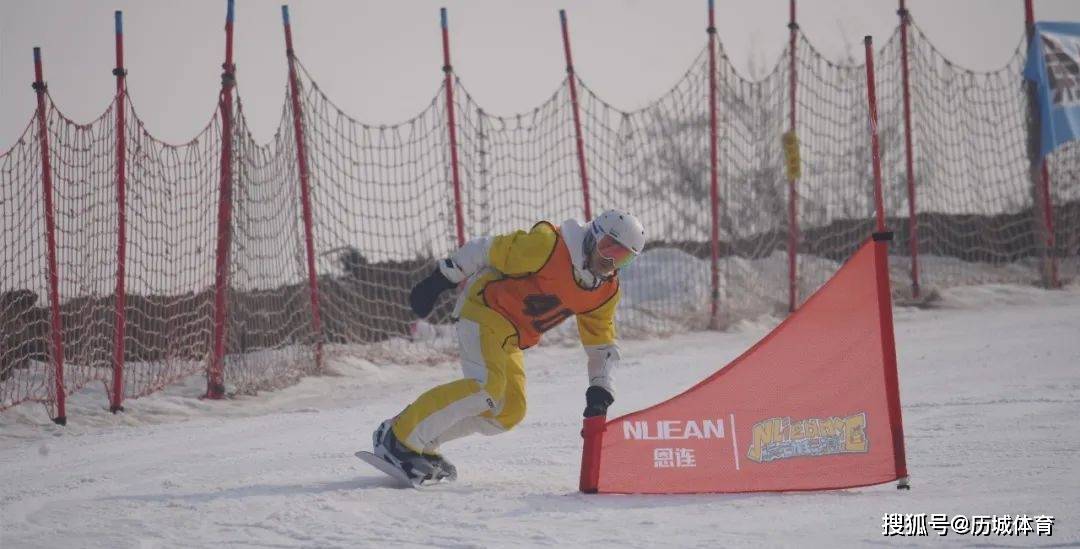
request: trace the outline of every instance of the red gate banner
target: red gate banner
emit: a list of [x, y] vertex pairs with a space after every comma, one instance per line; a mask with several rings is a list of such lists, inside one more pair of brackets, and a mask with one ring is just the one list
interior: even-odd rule
[[906, 477], [886, 255], [888, 233], [880, 233], [862, 245], [849, 261], [797, 311], [740, 357], [705, 380], [672, 399], [608, 422], [600, 436], [599, 470], [593, 486], [583, 479], [582, 490], [612, 493], [685, 493], [820, 490], [879, 484]]

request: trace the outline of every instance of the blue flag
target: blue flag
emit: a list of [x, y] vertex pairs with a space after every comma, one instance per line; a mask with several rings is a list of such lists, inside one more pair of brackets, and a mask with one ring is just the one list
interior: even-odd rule
[[1062, 22], [1042, 22], [1035, 25], [1035, 32], [1029, 46], [1025, 77], [1036, 83], [1041, 122], [1041, 142], [1040, 153], [1044, 157], [1066, 142], [1080, 138], [1080, 23]]

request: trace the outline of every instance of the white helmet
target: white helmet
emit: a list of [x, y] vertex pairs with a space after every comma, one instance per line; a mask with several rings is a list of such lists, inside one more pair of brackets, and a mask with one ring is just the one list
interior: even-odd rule
[[611, 260], [617, 269], [625, 266], [643, 251], [646, 239], [643, 227], [639, 220], [628, 212], [617, 210], [607, 210], [587, 224], [583, 247], [586, 258], [591, 258], [593, 253], [598, 253], [605, 258]]

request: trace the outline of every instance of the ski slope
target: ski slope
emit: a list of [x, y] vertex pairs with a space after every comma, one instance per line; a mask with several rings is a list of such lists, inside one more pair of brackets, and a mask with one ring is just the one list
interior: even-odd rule
[[[192, 398], [205, 390], [199, 377], [157, 395], [127, 402], [127, 413], [110, 415], [98, 387], [70, 399], [68, 427], [52, 426], [39, 405], [20, 406], [0, 414], [0, 548], [331, 547], [833, 547], [880, 545], [956, 546], [979, 543], [1003, 546], [1080, 545], [1080, 285], [1053, 292], [1018, 286], [983, 286], [948, 290], [934, 309], [898, 308], [895, 313], [906, 443], [912, 490], [903, 493], [890, 485], [833, 492], [670, 496], [584, 495], [576, 492], [585, 383], [584, 353], [577, 347], [545, 346], [526, 352], [530, 406], [525, 422], [508, 434], [459, 440], [443, 448], [460, 470], [458, 483], [416, 490], [392, 488], [392, 482], [351, 455], [370, 447], [370, 431], [426, 388], [459, 375], [455, 363], [376, 365], [334, 349], [331, 375], [309, 378], [283, 391], [213, 403]], [[611, 417], [649, 405], [682, 391], [737, 356], [779, 321], [765, 316], [722, 333], [708, 332], [641, 341], [626, 341]], [[886, 513], [1054, 515], [1053, 537], [948, 537], [883, 538], [881, 517]]]

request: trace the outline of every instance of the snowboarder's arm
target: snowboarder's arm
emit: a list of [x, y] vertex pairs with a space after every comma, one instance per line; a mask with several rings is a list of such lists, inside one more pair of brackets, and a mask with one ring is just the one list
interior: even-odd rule
[[431, 313], [440, 294], [487, 267], [493, 268], [501, 273], [513, 276], [531, 273], [540, 270], [550, 257], [556, 243], [556, 233], [548, 223], [539, 223], [528, 232], [519, 230], [511, 233], [492, 237], [480, 237], [472, 239], [449, 256], [439, 261], [436, 268], [429, 276], [413, 287], [409, 297], [411, 308], [418, 317], [424, 318]]
[[589, 379], [589, 385], [603, 388], [609, 395], [613, 395], [613, 372], [620, 359], [619, 349], [616, 340], [616, 333], [614, 320], [616, 308], [621, 295], [621, 290], [617, 290], [614, 296], [597, 309], [577, 315], [579, 334], [588, 358], [587, 367]]
[[529, 231], [518, 230], [511, 233], [489, 237], [481, 237], [472, 239], [452, 254], [449, 262], [443, 261], [439, 262], [440, 270], [445, 277], [452, 282], [457, 283], [486, 267], [490, 267], [505, 275], [516, 276], [539, 271], [548, 260], [555, 246], [556, 235], [551, 226], [545, 223], [539, 223]]

